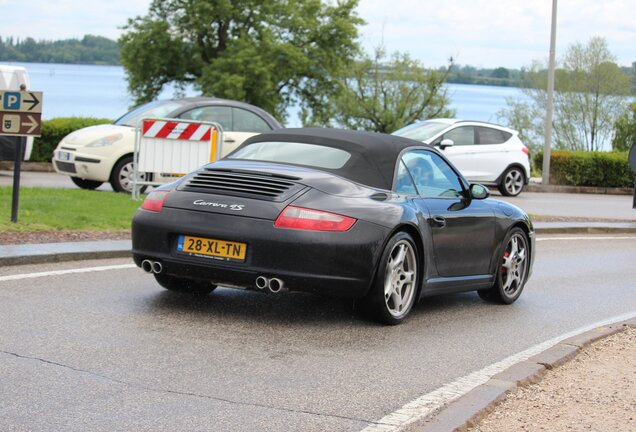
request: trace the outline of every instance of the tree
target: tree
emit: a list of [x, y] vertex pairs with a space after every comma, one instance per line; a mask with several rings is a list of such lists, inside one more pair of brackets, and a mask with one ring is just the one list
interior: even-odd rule
[[326, 102], [338, 89], [334, 79], [348, 69], [358, 52], [358, 26], [364, 22], [354, 14], [358, 0], [339, 0], [334, 3], [320, 0], [299, 0], [292, 2], [281, 0], [153, 0], [147, 16], [130, 19], [119, 41], [121, 45], [121, 61], [127, 73], [129, 89], [137, 104], [155, 99], [166, 84], [173, 83], [182, 86], [192, 83], [203, 95], [236, 99], [257, 105], [284, 120], [287, 106], [295, 102], [321, 119], [326, 109]]
[[[597, 151], [606, 148], [611, 138], [615, 122], [624, 110], [628, 101], [626, 96], [630, 94], [631, 88], [629, 76], [622, 72], [615, 62], [615, 58], [610, 52], [605, 39], [598, 37], [592, 37], [585, 46], [577, 42], [569, 47], [555, 76], [555, 85], [553, 131], [556, 147], [564, 149]], [[531, 135], [540, 135], [537, 126], [542, 124], [547, 104], [547, 77], [545, 65], [536, 61], [525, 73], [525, 87], [524, 92], [532, 101], [528, 107], [533, 117], [532, 122], [525, 122], [534, 128]], [[510, 125], [523, 123], [517, 116], [523, 114], [518, 108], [510, 107], [497, 114], [501, 117], [507, 119]]]
[[417, 120], [435, 117], [454, 117], [454, 111], [448, 108], [449, 102], [446, 89], [443, 85], [453, 62], [442, 72], [424, 69], [418, 61], [412, 59], [406, 54], [394, 53], [388, 62], [383, 48], [377, 48], [373, 58], [365, 55], [355, 63], [346, 77], [339, 81], [342, 90], [334, 100], [334, 109], [333, 118], [336, 125], [358, 130], [368, 130], [389, 133]]
[[491, 72], [491, 77], [495, 78], [506, 79], [510, 78], [510, 73], [508, 69], [504, 67], [499, 67], [495, 69]]
[[636, 102], [632, 102], [622, 115], [618, 119], [615, 124], [614, 135], [612, 143], [612, 149], [616, 151], [627, 151], [631, 149], [632, 145], [636, 145]]

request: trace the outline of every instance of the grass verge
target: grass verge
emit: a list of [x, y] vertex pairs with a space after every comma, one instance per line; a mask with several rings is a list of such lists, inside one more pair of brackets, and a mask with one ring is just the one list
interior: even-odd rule
[[26, 232], [60, 230], [78, 230], [97, 231], [130, 229], [132, 217], [142, 201], [133, 201], [130, 195], [103, 191], [93, 191], [74, 189], [28, 188], [20, 188], [17, 224], [11, 222], [12, 192], [12, 187], [0, 187], [0, 231]]

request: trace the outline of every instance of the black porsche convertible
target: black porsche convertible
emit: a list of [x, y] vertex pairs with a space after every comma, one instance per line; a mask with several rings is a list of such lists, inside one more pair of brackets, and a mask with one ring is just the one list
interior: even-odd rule
[[483, 299], [509, 305], [519, 297], [530, 275], [534, 256], [534, 229], [527, 215], [514, 205], [490, 199], [486, 187], [468, 182], [439, 151], [420, 142], [385, 134], [327, 129], [283, 129], [252, 137], [224, 159], [204, 166], [173, 183], [151, 191], [134, 217], [132, 225], [133, 258], [136, 264], [155, 277], [159, 284], [170, 290], [205, 296], [219, 285], [267, 292], [302, 291], [355, 298], [384, 323], [397, 324], [405, 319], [418, 299], [435, 294], [476, 290]]

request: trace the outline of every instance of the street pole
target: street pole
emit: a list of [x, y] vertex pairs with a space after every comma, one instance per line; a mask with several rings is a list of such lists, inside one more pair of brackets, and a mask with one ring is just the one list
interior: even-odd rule
[[26, 137], [22, 136], [18, 136], [16, 140], [16, 146], [14, 160], [14, 169], [13, 184], [12, 201], [11, 222], [17, 223], [18, 219], [19, 192], [21, 168], [22, 150], [25, 146], [26, 142]]
[[542, 171], [542, 184], [548, 185], [550, 180], [550, 157], [552, 130], [553, 104], [555, 65], [555, 54], [556, 32], [557, 0], [552, 0], [552, 7], [551, 31], [550, 50], [548, 72], [547, 104], [545, 126], [545, 138]]

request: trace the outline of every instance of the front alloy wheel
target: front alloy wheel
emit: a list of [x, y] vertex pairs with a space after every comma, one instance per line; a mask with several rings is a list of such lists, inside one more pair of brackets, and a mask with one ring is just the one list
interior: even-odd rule
[[[110, 183], [113, 189], [117, 192], [132, 193], [133, 187], [134, 169], [133, 158], [132, 156], [128, 156], [121, 159], [115, 166], [111, 174]], [[142, 186], [140, 193], [144, 192], [147, 186]], [[140, 177], [143, 181], [145, 178], [145, 174], [141, 173]]]
[[401, 323], [407, 317], [415, 302], [417, 290], [418, 272], [418, 262], [417, 251], [411, 236], [405, 233], [398, 233], [388, 243], [383, 253], [374, 284], [370, 293], [370, 303], [374, 313], [381, 321], [393, 325]]
[[507, 237], [506, 246], [503, 252], [498, 269], [497, 280], [495, 286], [491, 289], [479, 291], [479, 295], [486, 300], [506, 304], [511, 304], [520, 296], [525, 284], [528, 272], [529, 258], [529, 252], [527, 236], [520, 228], [514, 228]]
[[525, 176], [521, 169], [517, 167], [512, 167], [507, 170], [502, 177], [501, 182], [499, 186], [499, 190], [503, 196], [516, 196], [520, 194], [523, 188], [525, 181]]

